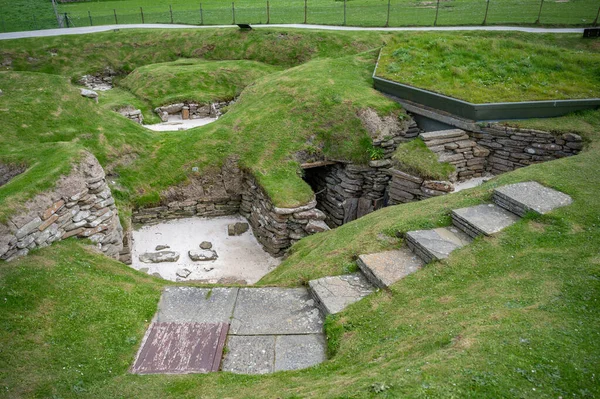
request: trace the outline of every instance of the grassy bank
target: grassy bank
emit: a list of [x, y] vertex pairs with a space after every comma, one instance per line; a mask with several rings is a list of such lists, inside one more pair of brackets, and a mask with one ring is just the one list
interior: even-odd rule
[[475, 103], [529, 101], [538, 100], [596, 98], [600, 97], [600, 56], [594, 43], [569, 40], [548, 35], [539, 37], [534, 41], [528, 41], [518, 35], [501, 37], [478, 33], [461, 35], [443, 34], [434, 38], [416, 35], [406, 40], [392, 40], [382, 51], [377, 73], [381, 77]]
[[[382, 209], [332, 231], [308, 237], [295, 244], [281, 266], [263, 278], [259, 285], [299, 286], [314, 278], [354, 271], [357, 255], [400, 247], [406, 231], [450, 225], [449, 210], [489, 201], [493, 187], [532, 179], [573, 196], [573, 204], [541, 217], [528, 216], [494, 237], [483, 238], [399, 282], [362, 300], [326, 322], [330, 360], [311, 369], [260, 376], [230, 374], [133, 376], [127, 372], [156, 306], [163, 286], [170, 284], [137, 272], [92, 250], [83, 241], [66, 240], [10, 263], [0, 261], [0, 395], [9, 398], [50, 397], [73, 398], [290, 398], [505, 397], [600, 397], [598, 377], [600, 306], [600, 257], [598, 251], [600, 215], [600, 111], [594, 111], [552, 120], [517, 122], [523, 126], [582, 134], [588, 147], [577, 156], [528, 167], [497, 177], [480, 187], [455, 194]], [[86, 36], [4, 42], [1, 57], [12, 60], [11, 70], [0, 72], [0, 112], [6, 116], [0, 126], [0, 160], [29, 165], [28, 170], [0, 188], [0, 216], [5, 218], [28, 198], [53, 184], [83, 149], [93, 152], [111, 175], [121, 213], [131, 206], [154, 203], [166, 187], [184, 183], [195, 165], [206, 171], [231, 155], [254, 174], [278, 205], [293, 205], [313, 196], [298, 174], [297, 151], [308, 151], [360, 161], [368, 157], [368, 138], [356, 111], [369, 106], [382, 114], [402, 113], [396, 104], [372, 90], [370, 78], [379, 46], [389, 41], [436, 40], [438, 34], [325, 33], [266, 31], [243, 33], [229, 31], [125, 32]], [[149, 132], [110, 110], [130, 103], [147, 110], [152, 105], [123, 88], [100, 96], [100, 104], [81, 97], [71, 82], [81, 74], [100, 71], [107, 65], [123, 74], [154, 63], [173, 62], [180, 58], [227, 60], [229, 66], [248, 61], [266, 62], [273, 71], [242, 90], [238, 102], [216, 123], [184, 132]], [[478, 41], [534, 38], [544, 45], [598, 53], [591, 44], [573, 35], [551, 37], [500, 33], [480, 35]]]

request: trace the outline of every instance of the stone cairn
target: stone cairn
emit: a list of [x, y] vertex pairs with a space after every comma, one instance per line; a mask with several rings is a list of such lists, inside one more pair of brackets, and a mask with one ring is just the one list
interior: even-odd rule
[[0, 224], [0, 259], [9, 261], [25, 255], [32, 249], [47, 246], [54, 242], [72, 237], [89, 238], [107, 256], [118, 258], [123, 246], [123, 231], [120, 223], [116, 206], [110, 190], [106, 182], [104, 171], [94, 156], [87, 153], [79, 164], [74, 165], [71, 174], [60, 179], [55, 190], [40, 194], [25, 204], [26, 211], [11, 218], [7, 224]]

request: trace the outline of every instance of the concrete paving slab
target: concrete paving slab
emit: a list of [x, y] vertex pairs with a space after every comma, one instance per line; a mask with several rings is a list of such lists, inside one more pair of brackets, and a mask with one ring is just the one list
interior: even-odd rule
[[153, 323], [150, 327], [142, 344], [132, 370], [134, 374], [173, 374], [204, 373], [218, 371], [220, 364], [228, 328], [228, 323]]
[[310, 291], [317, 305], [325, 315], [338, 313], [342, 311], [351, 304], [358, 301], [373, 292], [374, 288], [360, 272], [352, 274], [339, 276], [331, 276], [309, 281], [309, 285]]
[[529, 211], [533, 211], [542, 214], [547, 213], [557, 208], [566, 206], [572, 203], [572, 198], [568, 195], [553, 189], [544, 186], [536, 182], [528, 182], [518, 183], [500, 187], [494, 190], [493, 199], [500, 206], [520, 216], [524, 216]]
[[229, 334], [240, 335], [268, 334], [272, 335], [320, 333], [323, 327], [323, 318], [307, 290], [303, 288], [284, 288], [270, 287], [268, 288], [241, 288], [240, 287]]
[[239, 374], [264, 374], [274, 372], [275, 354], [275, 336], [232, 336], [230, 335], [226, 343], [227, 352], [223, 359], [222, 370]]
[[473, 240], [463, 232], [453, 227], [447, 227], [428, 230], [419, 230], [406, 233], [406, 240], [409, 247], [412, 250], [426, 263], [447, 258], [451, 252], [470, 243]]
[[184, 287], [167, 287], [163, 293], [159, 304], [157, 318], [157, 322], [177, 322], [181, 323], [188, 322], [211, 323], [225, 322], [229, 323], [231, 318], [238, 293], [239, 288], [206, 288]]
[[325, 338], [322, 334], [310, 334], [308, 335], [291, 335], [277, 336], [275, 348], [275, 360], [274, 371], [297, 370], [313, 366], [326, 361], [326, 350], [327, 346]]
[[364, 255], [360, 255], [357, 261], [359, 267], [371, 283], [380, 288], [386, 288], [408, 275], [418, 270], [422, 267], [423, 263], [416, 255], [407, 248], [403, 248], [396, 250]]
[[466, 233], [473, 238], [479, 235], [490, 235], [496, 233], [513, 224], [519, 220], [518, 216], [494, 204], [482, 204], [476, 206], [458, 209], [452, 211], [452, 217], [454, 225]]

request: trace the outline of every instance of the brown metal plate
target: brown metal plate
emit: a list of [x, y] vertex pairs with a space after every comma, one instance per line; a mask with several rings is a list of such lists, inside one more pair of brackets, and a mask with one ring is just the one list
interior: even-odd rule
[[173, 374], [204, 373], [218, 371], [220, 366], [223, 350], [229, 327], [228, 323], [154, 323], [150, 326], [131, 372], [137, 374]]

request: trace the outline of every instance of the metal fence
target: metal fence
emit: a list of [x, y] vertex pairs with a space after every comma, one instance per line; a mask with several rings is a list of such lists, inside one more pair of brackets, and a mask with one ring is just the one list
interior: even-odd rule
[[511, 24], [516, 25], [597, 26], [600, 8], [597, 0], [454, 0], [450, 1], [440, 0], [423, 1], [413, 0], [393, 0], [371, 3], [343, 0], [312, 5], [310, 0], [292, 0], [285, 3], [273, 3], [267, 0], [262, 5], [238, 6], [233, 2], [229, 6], [197, 3], [193, 6], [164, 6], [161, 10], [157, 5], [135, 8], [114, 8], [83, 12], [83, 3], [60, 5], [56, 16], [51, 8], [34, 12], [29, 15], [4, 13], [0, 9], [0, 29], [4, 32], [117, 24], [143, 24], [147, 23], [209, 25], [224, 25], [240, 23], [259, 24], [314, 24], [381, 27], [420, 26], [487, 25]]

